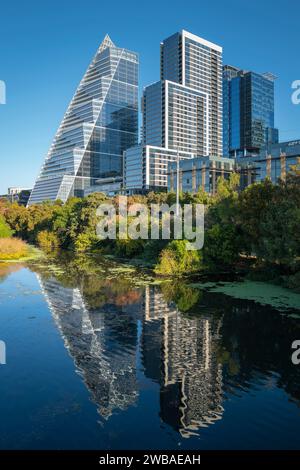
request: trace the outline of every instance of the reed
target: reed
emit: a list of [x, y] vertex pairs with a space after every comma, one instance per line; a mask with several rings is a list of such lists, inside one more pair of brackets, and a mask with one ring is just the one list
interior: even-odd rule
[[23, 241], [17, 238], [0, 238], [0, 260], [17, 260], [28, 256], [29, 252], [29, 246]]

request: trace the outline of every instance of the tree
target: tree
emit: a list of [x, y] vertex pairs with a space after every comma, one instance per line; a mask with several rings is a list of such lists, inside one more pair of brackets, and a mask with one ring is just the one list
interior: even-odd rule
[[249, 254], [253, 253], [258, 254], [260, 242], [262, 236], [261, 229], [261, 221], [265, 216], [267, 210], [272, 201], [277, 198], [278, 188], [269, 180], [267, 179], [260, 183], [256, 183], [250, 186], [240, 193], [237, 205], [236, 215], [237, 221], [242, 233], [243, 241], [243, 248], [245, 252]]
[[204, 261], [205, 265], [211, 270], [222, 269], [231, 269], [238, 262], [241, 246], [240, 239], [234, 225], [227, 225], [215, 224], [205, 232], [205, 239], [203, 251]]
[[155, 268], [155, 273], [163, 275], [169, 275], [180, 276], [184, 274], [190, 274], [199, 271], [202, 267], [202, 256], [201, 252], [194, 250], [187, 250], [187, 240], [172, 240], [162, 251], [159, 258], [159, 261]]
[[0, 238], [8, 238], [12, 236], [13, 235], [13, 231], [10, 229], [9, 225], [8, 225], [3, 217], [3, 216], [0, 215]]

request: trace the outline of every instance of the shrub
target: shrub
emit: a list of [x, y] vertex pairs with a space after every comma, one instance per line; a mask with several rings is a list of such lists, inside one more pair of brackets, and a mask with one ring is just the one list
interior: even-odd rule
[[295, 291], [300, 293], [300, 271], [290, 276], [286, 276], [284, 279], [284, 285], [289, 288], [295, 290]]
[[28, 256], [29, 252], [29, 248], [27, 244], [23, 241], [19, 239], [15, 238], [0, 238], [0, 260], [17, 260], [24, 257]]
[[87, 233], [80, 233], [75, 240], [74, 245], [76, 253], [77, 252], [83, 252], [88, 251], [92, 249], [93, 245], [99, 241], [97, 237], [93, 234]]
[[205, 265], [214, 270], [224, 266], [227, 269], [235, 265], [239, 258], [240, 246], [239, 237], [234, 226], [216, 224], [206, 231], [204, 247], [204, 257]]
[[188, 274], [193, 273], [199, 271], [202, 267], [202, 257], [201, 252], [194, 250], [187, 250], [187, 241], [183, 240], [172, 240], [167, 246], [161, 253], [158, 264], [156, 265], [155, 270], [156, 273], [162, 275], [177, 275]]
[[6, 222], [5, 222], [4, 218], [0, 215], [0, 238], [8, 238], [12, 236], [13, 234], [12, 230], [10, 228]]
[[44, 249], [49, 250], [55, 249], [59, 247], [59, 240], [56, 234], [47, 230], [43, 230], [37, 234], [37, 242], [40, 247]]
[[115, 244], [116, 254], [119, 256], [131, 258], [140, 254], [144, 251], [145, 241], [141, 239], [136, 239], [136, 240], [127, 238], [129, 239], [117, 239]]

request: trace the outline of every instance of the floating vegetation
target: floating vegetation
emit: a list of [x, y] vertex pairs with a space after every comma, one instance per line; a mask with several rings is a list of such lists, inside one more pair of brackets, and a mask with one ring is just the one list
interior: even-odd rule
[[238, 299], [251, 300], [262, 305], [269, 305], [279, 310], [295, 309], [300, 310], [300, 294], [295, 293], [283, 287], [276, 285], [260, 282], [246, 280], [241, 282], [215, 282], [195, 283], [189, 284], [191, 287], [205, 289], [209, 290], [211, 292], [221, 293]]

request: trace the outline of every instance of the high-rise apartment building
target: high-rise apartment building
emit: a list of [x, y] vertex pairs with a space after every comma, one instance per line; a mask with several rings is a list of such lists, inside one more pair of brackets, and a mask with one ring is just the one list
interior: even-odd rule
[[121, 184], [123, 173], [123, 152], [138, 143], [138, 68], [139, 62], [137, 54], [114, 45], [110, 38], [106, 36], [98, 50], [79, 85], [62, 121], [35, 184], [29, 200], [29, 205], [46, 200], [53, 200], [60, 199], [65, 202], [71, 195], [82, 196], [86, 190], [90, 192], [92, 187], [101, 191], [101, 185], [109, 183]]
[[164, 40], [161, 44], [161, 50], [160, 81], [145, 88], [142, 101], [143, 123], [143, 142], [147, 145], [154, 145], [171, 149], [203, 155], [222, 156], [222, 48], [202, 38], [183, 30]]
[[127, 191], [167, 190], [169, 166], [170, 162], [180, 159], [190, 159], [197, 156], [213, 156], [221, 159], [223, 146], [222, 138], [222, 48], [210, 42], [183, 30], [162, 41], [161, 48], [160, 81], [147, 86], [144, 90], [142, 100], [142, 113], [143, 117], [142, 136], [142, 145], [126, 151], [124, 159], [124, 186]]
[[263, 148], [271, 144], [278, 142], [278, 129], [274, 128], [274, 82], [275, 78], [271, 73], [259, 74], [249, 71], [245, 71], [238, 68], [226, 65], [223, 70], [223, 132], [224, 156], [249, 153], [257, 154]]

